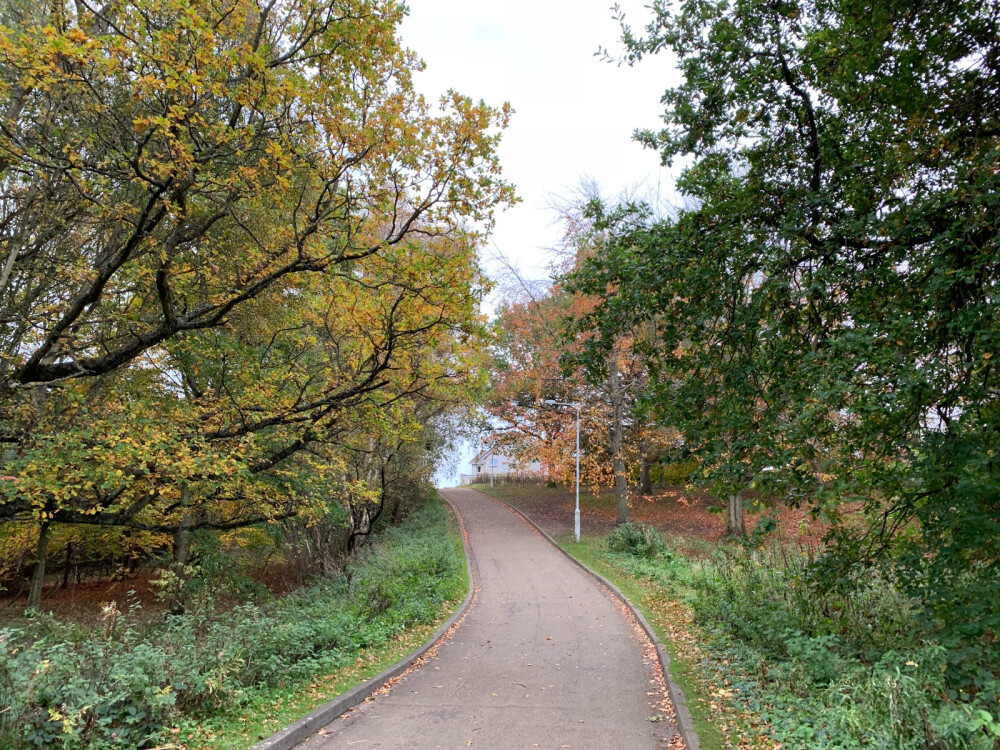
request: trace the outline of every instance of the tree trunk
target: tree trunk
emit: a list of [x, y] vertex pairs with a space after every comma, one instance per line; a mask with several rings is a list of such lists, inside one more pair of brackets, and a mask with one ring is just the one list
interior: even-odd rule
[[187, 565], [190, 558], [190, 542], [192, 530], [194, 523], [194, 513], [191, 507], [191, 489], [189, 485], [183, 485], [181, 491], [180, 506], [181, 518], [177, 530], [173, 533], [172, 555], [173, 563], [178, 567]]
[[172, 546], [172, 570], [175, 576], [172, 580], [169, 613], [175, 615], [182, 615], [186, 610], [186, 585], [189, 572], [186, 568], [190, 560], [192, 529], [194, 525], [194, 512], [191, 508], [191, 491], [189, 486], [183, 486], [181, 493], [181, 502], [182, 506], [180, 523], [173, 535]]
[[361, 501], [358, 503], [352, 504], [350, 517], [351, 519], [350, 532], [347, 540], [346, 551], [350, 554], [363, 545], [371, 531], [371, 519], [369, 507], [367, 501]]
[[746, 535], [744, 512], [744, 501], [741, 493], [737, 493], [730, 496], [727, 502], [726, 515], [726, 533], [730, 536], [737, 536], [741, 537]]
[[644, 455], [641, 457], [640, 470], [640, 487], [642, 492], [647, 495], [652, 494], [653, 489], [650, 474], [650, 461], [648, 457]]
[[[43, 589], [49, 542], [51, 538], [52, 526], [51, 521], [43, 521], [40, 526], [40, 531], [36, 554], [36, 562], [30, 584], [27, 610], [40, 608]], [[44, 384], [38, 384], [31, 389], [31, 397], [36, 427], [43, 422], [48, 396], [48, 387]], [[42, 358], [42, 362], [54, 362], [58, 355], [60, 344], [57, 340], [48, 354]]]
[[190, 511], [185, 511], [181, 520], [180, 527], [175, 531], [173, 536], [172, 555], [173, 561], [176, 565], [181, 566], [187, 565], [190, 558], [190, 544], [191, 528], [193, 524], [193, 519]]
[[51, 537], [52, 528], [50, 522], [44, 522], [40, 527], [40, 532], [36, 552], [36, 562], [33, 572], [30, 585], [27, 609], [40, 609], [41, 599], [44, 582], [48, 548]]
[[63, 590], [67, 589], [71, 570], [72, 555], [73, 549], [73, 542], [68, 542], [66, 548], [66, 554], [65, 558], [62, 582], [60, 588]]
[[627, 478], [622, 450], [624, 437], [624, 396], [617, 364], [616, 354], [612, 353], [609, 363], [609, 381], [613, 411], [611, 442], [617, 511], [616, 524], [621, 525], [630, 522], [630, 512], [628, 498]]

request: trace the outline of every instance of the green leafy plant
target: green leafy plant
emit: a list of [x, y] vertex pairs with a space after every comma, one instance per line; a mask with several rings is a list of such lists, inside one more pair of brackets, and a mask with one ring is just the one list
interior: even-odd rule
[[663, 537], [655, 527], [634, 522], [629, 522], [618, 526], [607, 536], [606, 543], [608, 549], [614, 552], [645, 558], [668, 558], [671, 554]]
[[101, 628], [93, 632], [40, 614], [20, 628], [0, 629], [0, 696], [11, 697], [10, 719], [0, 718], [0, 744], [5, 748], [56, 748], [62, 750], [153, 747], [163, 740], [168, 726], [235, 710], [254, 693], [285, 680], [301, 678], [352, 664], [361, 651], [380, 647], [409, 626], [433, 621], [445, 603], [460, 597], [465, 563], [449, 529], [449, 517], [441, 502], [431, 502], [414, 512], [402, 526], [388, 530], [352, 562], [351, 574], [321, 579], [277, 601], [244, 604], [225, 611], [209, 604], [167, 618], [163, 625], [139, 627], [138, 611], [120, 612], [113, 606], [106, 607]]
[[936, 640], [936, 623], [923, 621], [920, 609], [889, 580], [873, 576], [864, 587], [828, 588], [813, 574], [812, 557], [805, 549], [776, 546], [753, 549], [741, 544], [720, 545], [708, 559], [694, 560], [675, 554], [666, 558], [613, 552], [609, 534], [607, 560], [626, 574], [660, 587], [665, 596], [685, 598], [692, 607], [705, 656], [705, 677], [755, 717], [754, 721], [785, 747], [857, 750], [864, 748], [993, 750], [995, 741], [998, 683], [989, 674], [990, 653], [980, 648], [981, 681], [973, 685], [952, 665], [968, 656]]

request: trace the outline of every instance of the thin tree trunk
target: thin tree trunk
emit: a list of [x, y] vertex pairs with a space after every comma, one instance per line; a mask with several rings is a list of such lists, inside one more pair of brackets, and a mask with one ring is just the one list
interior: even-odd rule
[[745, 536], [744, 500], [741, 493], [735, 493], [728, 498], [726, 512], [726, 534], [732, 536]]
[[611, 442], [617, 511], [616, 524], [621, 525], [630, 522], [630, 512], [628, 498], [627, 480], [622, 449], [624, 437], [624, 396], [617, 364], [616, 355], [613, 351], [609, 361], [609, 381], [613, 411]]
[[51, 522], [44, 522], [40, 527], [40, 532], [36, 552], [36, 562], [33, 572], [30, 585], [27, 609], [40, 609], [41, 599], [44, 582], [48, 548], [51, 539], [52, 527]]
[[60, 588], [63, 590], [67, 589], [70, 575], [73, 549], [73, 542], [68, 542], [66, 548], [66, 554], [65, 558], [62, 582]]
[[178, 566], [186, 566], [190, 558], [190, 540], [194, 519], [191, 507], [191, 491], [190, 486], [184, 485], [181, 490], [181, 497], [180, 502], [182, 515], [178, 529], [173, 533], [172, 555], [173, 563]]
[[191, 494], [190, 486], [183, 486], [181, 501], [183, 509], [179, 527], [173, 534], [172, 553], [174, 579], [169, 612], [174, 615], [181, 615], [186, 611], [185, 593], [187, 573], [185, 569], [190, 560], [192, 526], [194, 525], [194, 511], [190, 508]]
[[[31, 579], [27, 606], [28, 610], [40, 608], [45, 576], [48, 548], [51, 537], [52, 526], [51, 521], [43, 521], [39, 528], [39, 537], [36, 550], [36, 562]], [[48, 395], [48, 388], [43, 384], [34, 386], [31, 390], [31, 397], [36, 427], [43, 422]], [[58, 340], [53, 346], [51, 351], [43, 358], [43, 362], [47, 359], [53, 362], [60, 347]]]

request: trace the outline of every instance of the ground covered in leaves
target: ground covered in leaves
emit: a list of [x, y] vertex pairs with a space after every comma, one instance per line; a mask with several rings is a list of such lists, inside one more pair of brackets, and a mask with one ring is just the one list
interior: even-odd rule
[[[704, 552], [725, 536], [725, 521], [722, 504], [705, 491], [676, 486], [655, 489], [650, 495], [630, 491], [630, 507], [633, 520], [654, 526], [666, 535], [673, 545], [692, 553]], [[475, 486], [516, 506], [554, 535], [572, 533], [575, 498], [575, 488], [563, 486], [549, 487], [536, 484], [497, 484], [492, 492], [487, 484]], [[746, 519], [748, 529], [753, 529], [762, 521], [773, 522], [775, 527], [772, 538], [815, 548], [823, 534], [823, 526], [806, 509], [785, 507], [760, 507], [748, 509]], [[613, 490], [605, 489], [595, 492], [589, 488], [580, 488], [581, 530], [586, 534], [607, 534], [614, 528], [616, 517], [615, 496]]]

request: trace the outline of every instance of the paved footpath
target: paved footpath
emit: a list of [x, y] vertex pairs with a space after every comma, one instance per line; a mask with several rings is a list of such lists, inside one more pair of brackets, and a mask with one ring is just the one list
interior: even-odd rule
[[392, 748], [396, 750], [433, 748], [456, 749], [469, 747], [489, 750], [571, 748], [575, 750], [648, 750], [666, 748], [674, 733], [668, 720], [649, 721], [661, 715], [657, 704], [664, 699], [646, 636], [634, 626], [621, 606], [601, 587], [510, 510], [475, 490], [456, 489], [441, 491], [463, 518], [473, 555], [478, 591], [466, 618], [423, 666], [409, 673], [385, 693], [345, 714], [299, 746], [302, 750]]

